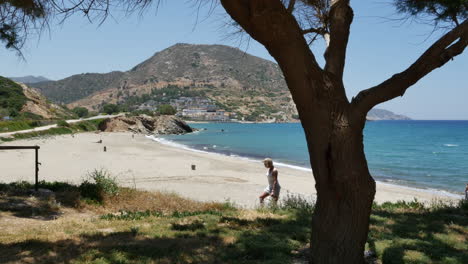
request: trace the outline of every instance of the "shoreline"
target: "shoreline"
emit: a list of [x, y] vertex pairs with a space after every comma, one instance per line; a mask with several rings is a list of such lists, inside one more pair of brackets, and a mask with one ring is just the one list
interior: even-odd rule
[[[137, 135], [133, 138], [131, 133], [81, 133], [71, 137], [70, 135], [47, 138], [39, 138], [9, 142], [8, 145], [40, 145], [39, 160], [42, 164], [39, 173], [39, 180], [79, 183], [85, 178], [87, 173], [95, 169], [105, 169], [115, 176], [122, 186], [177, 193], [181, 196], [200, 201], [232, 202], [242, 207], [254, 207], [259, 204], [257, 198], [266, 186], [265, 170], [260, 162], [240, 157], [233, 157], [205, 151], [196, 151], [178, 148], [154, 141], [143, 135]], [[30, 151], [0, 151], [0, 162], [2, 166], [0, 182], [12, 182], [20, 180], [34, 181], [34, 153]], [[411, 201], [415, 198], [426, 203], [435, 199], [454, 202], [458, 198], [409, 187], [377, 182], [376, 202], [381, 203], [387, 201], [395, 202], [399, 200]], [[309, 199], [315, 199], [315, 184], [311, 171], [300, 170], [279, 165], [280, 170], [279, 181], [282, 188], [280, 199], [286, 197], [288, 193], [302, 195]], [[197, 170], [191, 170], [191, 165], [195, 165]], [[103, 146], [107, 146], [107, 152], [103, 151]], [[96, 142], [103, 139], [102, 145]]]
[[[261, 162], [261, 160], [258, 160], [253, 157], [249, 157], [236, 155], [229, 155], [219, 152], [204, 150], [197, 149], [174, 141], [161, 138], [152, 135], [150, 136], [145, 136], [149, 139], [168, 146], [176, 148], [180, 148], [185, 150], [203, 153], [219, 155], [226, 157], [231, 157], [236, 158], [250, 162]], [[387, 185], [393, 187], [400, 188], [404, 188], [409, 190], [445, 196], [456, 199], [463, 199], [464, 195], [461, 193], [456, 193], [441, 189], [436, 189], [428, 187], [420, 186], [411, 186], [383, 181], [377, 179], [373, 176], [374, 179], [377, 184]], [[275, 162], [275, 166], [282, 168], [288, 168], [296, 170], [308, 172], [313, 173], [311, 168], [304, 167], [297, 165], [289, 164], [281, 162]]]

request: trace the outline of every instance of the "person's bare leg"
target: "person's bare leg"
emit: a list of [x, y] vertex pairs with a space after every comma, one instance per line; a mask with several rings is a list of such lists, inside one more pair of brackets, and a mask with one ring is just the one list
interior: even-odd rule
[[265, 198], [269, 196], [270, 194], [266, 192], [264, 192], [260, 197], [259, 195], [260, 203], [263, 204]]

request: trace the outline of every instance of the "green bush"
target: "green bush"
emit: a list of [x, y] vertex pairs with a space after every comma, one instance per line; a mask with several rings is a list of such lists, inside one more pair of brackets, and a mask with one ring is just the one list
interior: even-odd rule
[[87, 117], [89, 114], [89, 112], [87, 108], [81, 107], [77, 107], [73, 108], [72, 112], [76, 114], [77, 116], [81, 118], [83, 117]]
[[104, 201], [105, 196], [112, 196], [118, 194], [119, 190], [116, 180], [108, 171], [101, 169], [96, 169], [88, 174], [87, 177], [80, 185], [79, 188], [82, 197], [101, 203]]
[[158, 113], [162, 115], [173, 115], [177, 112], [175, 108], [170, 105], [166, 104], [165, 104], [158, 106]]
[[70, 127], [70, 124], [68, 123], [64, 120], [60, 120], [57, 122], [57, 126], [60, 127]]
[[26, 97], [23, 92], [23, 88], [12, 80], [0, 76], [0, 108], [4, 108], [10, 110], [10, 116], [18, 116], [19, 112], [28, 99]]
[[118, 105], [112, 104], [107, 104], [103, 106], [102, 111], [103, 112], [107, 114], [112, 114], [120, 112], [120, 109]]

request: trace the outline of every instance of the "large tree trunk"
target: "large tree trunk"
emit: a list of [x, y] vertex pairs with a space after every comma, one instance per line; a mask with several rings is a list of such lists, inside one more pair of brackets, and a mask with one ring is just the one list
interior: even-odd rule
[[316, 181], [317, 203], [312, 222], [311, 249], [311, 262], [315, 264], [329, 263], [348, 264], [360, 264], [364, 262], [363, 254], [368, 232], [368, 226], [371, 207], [375, 193], [375, 183], [369, 173], [363, 149], [362, 134], [365, 122], [366, 111], [359, 110], [348, 102], [343, 84], [342, 75], [344, 64], [344, 56], [352, 15], [352, 11], [348, 5], [348, 1], [339, 1], [331, 14], [336, 18], [331, 28], [334, 33], [330, 43], [331, 48], [327, 52], [327, 64], [324, 70], [320, 67], [303, 36], [301, 29], [293, 15], [287, 12], [281, 1], [263, 0], [221, 0], [223, 6], [233, 19], [243, 27], [251, 36], [264, 45], [280, 66], [298, 111], [306, 136], [313, 173]]
[[[367, 239], [370, 212], [375, 193], [375, 183], [369, 173], [363, 149], [362, 124], [356, 124], [345, 111], [333, 116], [315, 117], [314, 120], [330, 120], [330, 131], [318, 131], [313, 129], [314, 125], [304, 126], [314, 175], [316, 180], [317, 202], [312, 221], [311, 248], [311, 263], [363, 263], [364, 246]], [[318, 113], [307, 115], [312, 117]]]

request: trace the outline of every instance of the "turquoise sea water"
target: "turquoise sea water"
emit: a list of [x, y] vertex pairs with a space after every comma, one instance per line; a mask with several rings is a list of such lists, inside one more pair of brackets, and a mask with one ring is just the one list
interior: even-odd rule
[[[364, 134], [365, 151], [371, 173], [376, 180], [414, 187], [436, 190], [443, 190], [459, 194], [463, 192], [468, 180], [468, 121], [412, 121], [383, 121], [367, 122]], [[309, 159], [304, 134], [300, 124], [251, 124], [229, 123], [209, 123], [205, 124], [191, 124], [191, 126], [205, 130], [192, 134], [163, 137], [164, 141], [174, 142], [195, 149], [235, 156], [245, 157], [259, 160], [265, 157], [270, 157], [281, 163], [304, 168], [310, 168]]]

